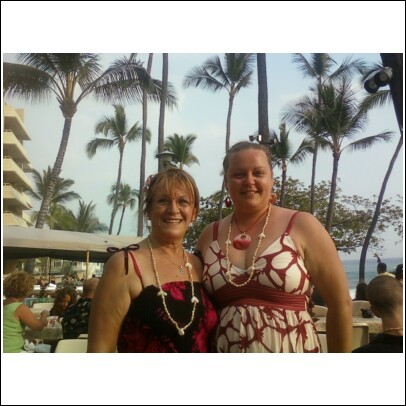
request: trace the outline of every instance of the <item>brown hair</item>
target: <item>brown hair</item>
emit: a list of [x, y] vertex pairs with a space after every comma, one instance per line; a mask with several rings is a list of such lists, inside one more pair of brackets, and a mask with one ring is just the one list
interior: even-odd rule
[[397, 308], [403, 306], [403, 286], [396, 279], [390, 276], [382, 275], [384, 276], [377, 276], [369, 282], [367, 290], [369, 303], [384, 315], [392, 314]]
[[170, 194], [174, 193], [175, 188], [184, 188], [187, 193], [189, 198], [193, 200], [193, 204], [196, 210], [196, 215], [198, 214], [200, 201], [200, 197], [198, 189], [192, 176], [185, 171], [177, 168], [169, 168], [153, 176], [146, 192], [144, 203], [144, 213], [147, 214], [152, 205], [153, 198], [157, 190], [165, 190]]
[[223, 173], [225, 177], [229, 166], [229, 162], [231, 154], [251, 149], [255, 150], [259, 150], [264, 152], [268, 160], [269, 165], [272, 173], [272, 162], [269, 147], [265, 145], [254, 143], [247, 141], [242, 141], [233, 145], [227, 152], [223, 160]]
[[10, 298], [12, 297], [19, 298], [23, 298], [27, 297], [29, 293], [33, 290], [35, 279], [33, 275], [23, 271], [12, 272], [4, 281], [3, 286], [3, 293], [6, 298]]

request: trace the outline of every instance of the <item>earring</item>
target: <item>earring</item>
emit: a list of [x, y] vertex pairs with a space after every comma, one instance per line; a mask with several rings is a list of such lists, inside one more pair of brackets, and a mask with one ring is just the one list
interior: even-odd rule
[[227, 197], [224, 202], [225, 202], [225, 206], [228, 208], [231, 207], [232, 203], [232, 201], [230, 197], [228, 195]]
[[276, 193], [271, 193], [270, 202], [270, 203], [275, 205], [277, 201], [278, 197]]

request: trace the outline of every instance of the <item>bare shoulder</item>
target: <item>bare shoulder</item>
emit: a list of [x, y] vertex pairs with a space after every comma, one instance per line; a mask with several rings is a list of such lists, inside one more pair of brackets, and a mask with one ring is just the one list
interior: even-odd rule
[[213, 224], [215, 223], [211, 223], [205, 227], [201, 233], [197, 241], [195, 249], [201, 252], [202, 254], [210, 244], [210, 243], [212, 239], [213, 231]]

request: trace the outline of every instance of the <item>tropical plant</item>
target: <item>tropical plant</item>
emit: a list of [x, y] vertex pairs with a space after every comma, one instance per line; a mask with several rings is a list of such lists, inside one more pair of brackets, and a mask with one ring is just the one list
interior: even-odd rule
[[136, 201], [139, 197], [139, 193], [137, 190], [133, 189], [127, 184], [120, 183], [119, 191], [120, 192], [116, 193], [116, 185], [112, 185], [111, 192], [107, 199], [108, 204], [112, 204], [116, 201], [116, 197], [118, 197], [117, 204], [118, 210], [121, 206], [122, 210], [118, 231], [116, 235], [119, 235], [121, 230], [122, 224], [123, 219], [126, 208], [129, 207], [132, 209], [135, 207]]
[[[98, 54], [88, 53], [41, 53], [22, 53], [17, 56], [17, 60], [22, 63], [3, 63], [3, 87], [5, 95], [20, 97], [32, 102], [45, 100], [54, 94], [64, 117], [64, 124], [60, 145], [52, 172], [51, 179], [41, 205], [36, 225], [37, 229], [43, 227], [55, 185], [60, 174], [69, 139], [72, 120], [77, 110], [79, 103], [90, 95], [105, 102], [112, 102], [121, 100], [134, 101], [142, 101], [142, 89], [147, 89], [149, 98], [156, 101], [160, 101], [161, 89], [161, 83], [156, 80], [152, 80], [141, 64], [124, 57], [113, 62], [106, 70], [102, 70]], [[166, 102], [170, 104], [173, 100], [169, 94]], [[78, 88], [79, 94], [75, 99], [75, 92]]]
[[[116, 145], [119, 152], [119, 161], [116, 185], [116, 190], [119, 190], [119, 186], [121, 182], [122, 166], [125, 146], [128, 143], [136, 141], [142, 138], [142, 129], [137, 122], [130, 128], [128, 128], [127, 117], [123, 106], [119, 105], [113, 105], [115, 112], [115, 117], [105, 117], [96, 124], [95, 131], [96, 135], [101, 133], [106, 137], [112, 137], [110, 138], [93, 138], [86, 146], [86, 151], [89, 158], [92, 158], [96, 153], [98, 149], [109, 149]], [[112, 234], [113, 224], [117, 209], [118, 197], [117, 193], [113, 206], [109, 229], [109, 234]], [[146, 135], [146, 140], [149, 142], [151, 138], [150, 130], [147, 130]]]
[[[49, 228], [53, 229], [57, 220], [59, 210], [66, 203], [76, 199], [80, 199], [80, 195], [73, 191], [69, 190], [75, 182], [71, 179], [65, 179], [58, 176], [50, 201], [48, 213], [46, 215], [45, 221]], [[39, 201], [43, 199], [45, 195], [51, 180], [51, 169], [49, 165], [47, 170], [43, 170], [42, 174], [33, 168], [31, 172], [33, 179], [35, 190], [26, 189], [26, 193], [34, 199]], [[34, 222], [38, 216], [37, 210], [33, 215]]]
[[164, 144], [164, 149], [171, 151], [174, 155], [173, 161], [179, 164], [180, 169], [183, 169], [183, 165], [190, 166], [195, 163], [199, 164], [197, 157], [191, 152], [192, 146], [197, 137], [193, 134], [189, 134], [185, 137], [181, 136], [174, 132], [174, 136], [168, 136], [168, 137]]
[[270, 141], [270, 134], [268, 120], [268, 97], [267, 84], [266, 61], [266, 54], [262, 53], [257, 53], [257, 66], [258, 88], [258, 133], [262, 135], [264, 142], [267, 143]]
[[379, 142], [387, 142], [391, 140], [393, 133], [389, 131], [385, 131], [378, 134], [368, 136], [344, 145], [344, 141], [351, 141], [358, 133], [362, 132], [366, 124], [366, 111], [361, 109], [350, 82], [344, 77], [337, 86], [330, 84], [321, 86], [319, 93], [316, 97], [306, 97], [294, 106], [285, 110], [284, 118], [298, 130], [308, 133], [319, 147], [330, 150], [333, 156], [333, 167], [331, 179], [331, 186], [328, 209], [325, 221], [325, 228], [330, 234], [334, 212], [334, 202], [337, 183], [339, 160], [344, 150], [354, 151], [367, 149]]
[[[158, 128], [158, 153], [163, 152], [164, 136], [164, 132], [165, 110], [165, 104], [161, 102], [160, 106], [160, 110]], [[166, 96], [166, 92], [168, 91], [168, 63], [169, 65], [168, 57], [168, 53], [163, 53], [162, 81], [162, 94]], [[162, 159], [158, 159], [158, 173], [164, 168]]]
[[391, 159], [386, 173], [384, 177], [376, 204], [375, 211], [365, 237], [361, 252], [359, 267], [359, 281], [362, 282], [365, 280], [365, 264], [367, 252], [381, 213], [381, 209], [387, 184], [397, 157], [403, 145], [403, 54], [393, 54], [381, 53], [382, 65], [374, 65], [364, 78], [373, 72], [380, 70], [383, 66], [392, 68], [394, 78], [389, 82], [390, 91], [385, 90], [381, 90], [376, 93], [367, 96], [361, 104], [361, 109], [368, 110], [376, 106], [382, 106], [391, 98], [394, 104], [395, 110], [400, 132], [400, 137], [394, 153]]
[[[143, 90], [142, 109], [142, 139], [141, 148], [140, 171], [139, 196], [138, 203], [138, 210], [137, 233], [138, 236], [143, 236], [144, 228], [144, 214], [142, 206], [144, 199], [145, 170], [146, 152], [146, 143], [147, 121], [147, 113], [148, 109], [147, 106], [148, 102], [146, 89]], [[148, 61], [147, 66], [147, 73], [150, 74], [151, 72], [153, 57], [153, 53], [149, 53]]]
[[[253, 71], [252, 67], [255, 59], [255, 54], [249, 53], [226, 53], [224, 57], [224, 68], [218, 56], [212, 57], [205, 61], [201, 67], [194, 67], [185, 77], [183, 81], [183, 85], [186, 89], [191, 86], [206, 88], [212, 92], [216, 92], [224, 89], [228, 92], [229, 98], [229, 105], [228, 109], [226, 129], [225, 152], [229, 149], [231, 129], [231, 118], [234, 100], [235, 97], [240, 90], [251, 85]], [[222, 215], [222, 206], [224, 198], [224, 181], [222, 187], [222, 191], [218, 209], [218, 218], [220, 219]]]
[[77, 214], [74, 214], [72, 210], [63, 208], [60, 214], [58, 225], [58, 229], [62, 230], [71, 231], [84, 232], [88, 233], [105, 232], [109, 229], [107, 226], [99, 221], [98, 217], [94, 213], [96, 205], [91, 202], [86, 205], [85, 202], [80, 200], [78, 209]]
[[273, 130], [272, 135], [273, 142], [270, 148], [273, 164], [280, 168], [282, 172], [282, 179], [280, 193], [279, 205], [284, 208], [285, 196], [285, 189], [287, 173], [287, 168], [289, 163], [293, 164], [293, 165], [302, 163], [308, 155], [313, 152], [313, 142], [309, 139], [304, 139], [296, 151], [292, 150], [292, 145], [289, 139], [289, 131], [286, 130], [286, 124], [282, 122], [279, 128], [279, 137]]
[[[340, 79], [344, 77], [351, 77], [354, 72], [362, 72], [365, 67], [365, 62], [359, 58], [351, 62], [351, 58], [346, 58], [336, 70], [332, 71], [332, 68], [337, 66], [337, 63], [332, 59], [330, 55], [326, 53], [312, 53], [308, 60], [302, 53], [295, 53], [293, 56], [293, 62], [297, 64], [299, 69], [305, 78], [308, 77], [314, 79], [316, 86], [310, 88], [313, 92], [317, 94], [317, 99], [320, 104], [320, 91], [322, 86]], [[319, 146], [316, 142], [314, 143], [311, 182], [310, 201], [310, 213], [314, 214], [314, 194], [316, 169], [318, 150]], [[319, 135], [317, 133], [318, 128], [313, 129], [317, 132], [312, 134], [313, 135]]]

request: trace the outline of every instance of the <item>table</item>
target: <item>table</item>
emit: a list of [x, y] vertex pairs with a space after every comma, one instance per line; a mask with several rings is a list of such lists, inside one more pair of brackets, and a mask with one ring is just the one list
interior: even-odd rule
[[[353, 317], [352, 320], [353, 324], [356, 323], [364, 323], [368, 324], [369, 330], [369, 334], [377, 334], [382, 332], [382, 322], [381, 318], [375, 317], [375, 316], [371, 318]], [[317, 330], [320, 331], [326, 331], [326, 317], [317, 317], [317, 321], [315, 321], [315, 325]]]
[[51, 326], [46, 326], [40, 331], [31, 330], [29, 327], [25, 327], [24, 335], [26, 339], [40, 339], [46, 341], [60, 340], [63, 339], [63, 331], [62, 326], [59, 322], [55, 322], [55, 325]]

